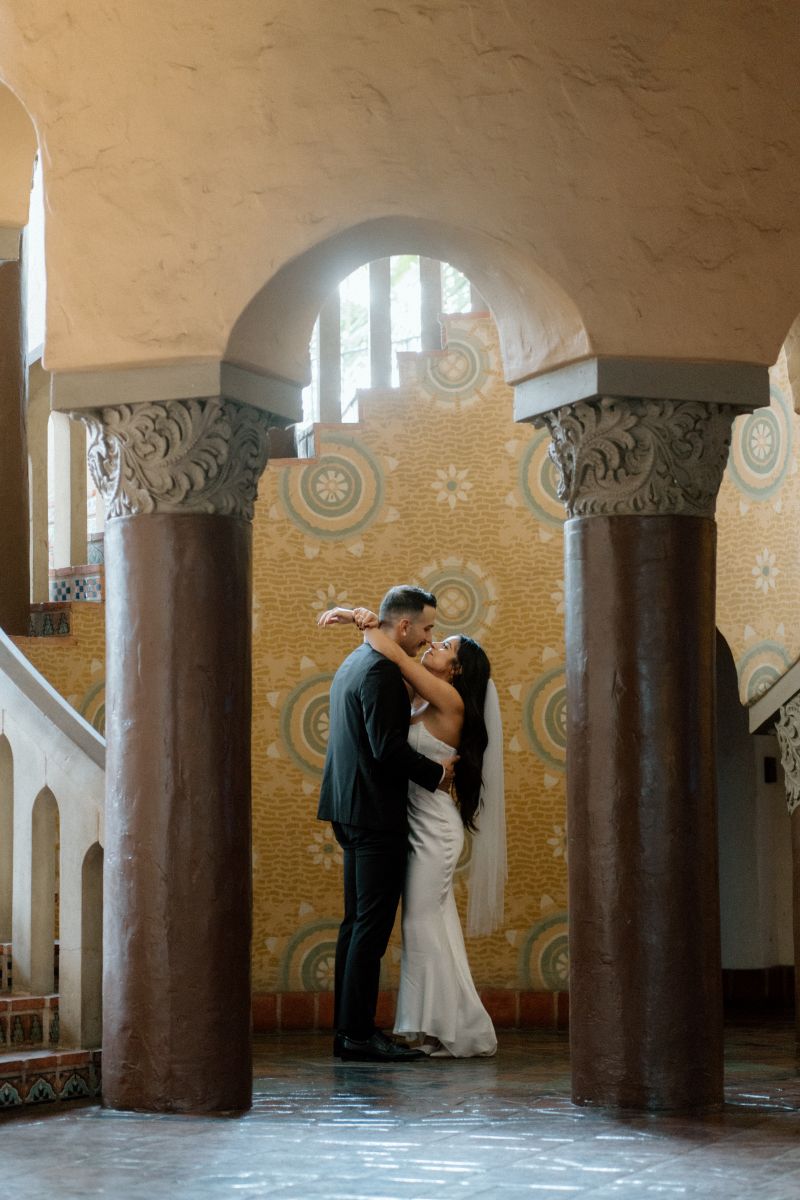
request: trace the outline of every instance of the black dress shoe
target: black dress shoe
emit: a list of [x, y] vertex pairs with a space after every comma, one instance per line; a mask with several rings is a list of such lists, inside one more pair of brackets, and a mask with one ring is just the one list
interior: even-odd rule
[[340, 1034], [336, 1035], [334, 1041], [334, 1051], [343, 1061], [367, 1061], [397, 1063], [416, 1061], [426, 1057], [422, 1051], [410, 1049], [394, 1042], [379, 1030], [366, 1039], [356, 1039]]

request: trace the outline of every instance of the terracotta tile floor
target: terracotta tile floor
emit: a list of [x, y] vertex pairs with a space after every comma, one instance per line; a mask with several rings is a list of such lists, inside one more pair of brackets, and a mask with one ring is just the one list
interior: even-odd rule
[[571, 1106], [566, 1036], [553, 1033], [503, 1033], [497, 1059], [455, 1062], [435, 1060], [399, 1067], [335, 1063], [327, 1036], [302, 1034], [263, 1036], [257, 1043], [254, 1108], [245, 1118], [230, 1119], [119, 1114], [91, 1107], [16, 1115], [0, 1123], [3, 1195], [200, 1200], [210, 1197], [282, 1197], [386, 1200], [449, 1200], [453, 1197], [517, 1198], [712, 1197], [796, 1200], [800, 1197], [800, 1082], [795, 1061], [793, 1025], [785, 1021], [730, 1028], [727, 1039], [727, 1103], [724, 1112], [708, 1118], [621, 1116]]

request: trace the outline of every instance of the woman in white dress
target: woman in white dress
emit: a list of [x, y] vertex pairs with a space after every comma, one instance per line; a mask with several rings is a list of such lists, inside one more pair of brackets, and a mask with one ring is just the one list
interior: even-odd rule
[[433, 644], [418, 663], [378, 629], [376, 615], [366, 609], [334, 609], [319, 619], [322, 625], [354, 620], [374, 649], [395, 661], [414, 694], [409, 739], [416, 750], [440, 762], [457, 754], [453, 798], [445, 791], [428, 792], [414, 783], [409, 784], [409, 855], [403, 898], [401, 975], [394, 1032], [417, 1043], [430, 1055], [449, 1057], [491, 1056], [496, 1052], [497, 1042], [492, 1022], [478, 995], [471, 976], [454, 893], [454, 877], [467, 830], [473, 835], [468, 921], [469, 933], [490, 933], [502, 919], [505, 854], [502, 765], [502, 739], [496, 690], [491, 682], [489, 660], [479, 644], [467, 636], [453, 636]]

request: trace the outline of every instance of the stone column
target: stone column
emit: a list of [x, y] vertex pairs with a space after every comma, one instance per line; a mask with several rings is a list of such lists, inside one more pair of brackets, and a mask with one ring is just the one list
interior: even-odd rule
[[30, 609], [29, 524], [27, 455], [24, 416], [24, 380], [21, 311], [21, 269], [19, 261], [0, 261], [0, 431], [0, 547], [0, 627], [10, 634], [27, 634]]
[[89, 457], [93, 478], [106, 503], [107, 655], [107, 778], [104, 888], [103, 1099], [107, 1107], [131, 1110], [217, 1112], [244, 1110], [251, 1102], [250, 963], [251, 897], [250, 725], [251, 717], [251, 521], [257, 481], [267, 458], [267, 416], [253, 408], [220, 399], [195, 399], [78, 411], [90, 432]]
[[649, 1110], [708, 1110], [722, 1105], [722, 1013], [715, 777], [715, 499], [727, 458], [733, 408], [709, 403], [597, 398], [545, 414], [568, 516], [565, 531], [570, 958], [570, 1031], [574, 1102]]
[[784, 770], [788, 809], [791, 827], [793, 874], [793, 922], [795, 977], [795, 1002], [797, 1045], [800, 1053], [800, 693], [781, 706], [779, 718], [775, 726], [781, 752], [781, 763]]

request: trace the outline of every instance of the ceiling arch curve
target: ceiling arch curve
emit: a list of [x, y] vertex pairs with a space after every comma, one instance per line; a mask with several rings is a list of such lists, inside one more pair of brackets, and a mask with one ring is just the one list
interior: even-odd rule
[[0, 160], [3, 166], [0, 176], [0, 229], [20, 230], [27, 223], [31, 184], [34, 161], [37, 150], [37, 135], [32, 121], [25, 108], [13, 91], [0, 81]]
[[520, 255], [519, 247], [487, 236], [425, 219], [386, 217], [366, 221], [321, 242], [281, 268], [252, 299], [233, 326], [226, 350], [225, 361], [244, 368], [305, 384], [308, 378], [308, 347], [314, 323], [326, 298], [351, 272], [368, 261], [394, 254], [417, 253], [452, 263], [468, 277], [484, 297], [498, 325], [506, 379], [512, 383], [531, 376], [559, 362], [579, 359], [591, 353], [590, 341], [578, 308], [562, 288], [534, 262]]

